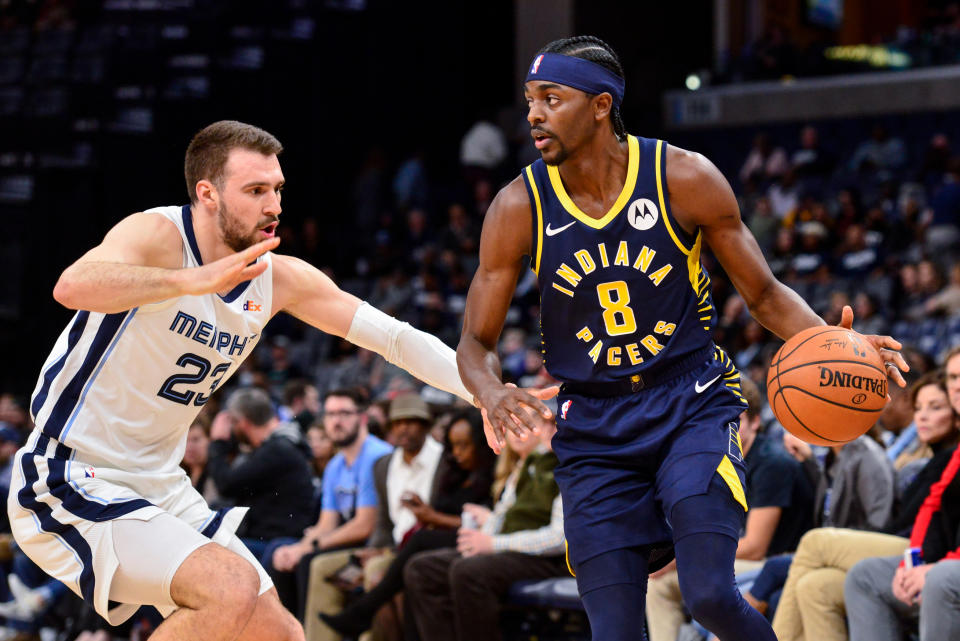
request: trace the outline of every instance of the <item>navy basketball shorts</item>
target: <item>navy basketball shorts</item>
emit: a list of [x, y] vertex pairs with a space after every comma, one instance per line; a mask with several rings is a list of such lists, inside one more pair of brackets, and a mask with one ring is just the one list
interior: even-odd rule
[[[629, 547], [671, 548], [674, 538], [669, 521], [670, 510], [682, 499], [707, 493], [712, 481], [717, 477], [736, 500], [723, 503], [739, 513], [723, 519], [704, 519], [697, 533], [713, 532], [738, 538], [747, 505], [744, 493], [744, 465], [739, 436], [739, 417], [748, 405], [740, 394], [739, 373], [720, 355], [687, 372], [631, 394], [609, 398], [598, 398], [561, 391], [558, 401], [557, 432], [551, 444], [560, 462], [554, 471], [563, 501], [568, 563], [575, 574], [576, 566], [602, 553]], [[651, 572], [662, 564], [651, 561]]]

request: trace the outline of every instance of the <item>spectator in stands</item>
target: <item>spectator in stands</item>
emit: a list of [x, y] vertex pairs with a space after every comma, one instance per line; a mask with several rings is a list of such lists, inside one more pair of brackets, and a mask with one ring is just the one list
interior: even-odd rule
[[362, 546], [373, 530], [377, 513], [377, 499], [373, 476], [374, 462], [393, 451], [391, 446], [367, 432], [363, 403], [365, 397], [356, 390], [334, 390], [326, 394], [323, 406], [323, 423], [326, 431], [339, 451], [326, 467], [322, 483], [323, 491], [321, 517], [315, 525], [306, 529], [301, 538], [268, 548], [263, 559], [271, 561], [269, 570], [284, 604], [302, 620], [303, 608], [309, 575], [309, 562], [315, 555], [340, 548]]
[[[802, 539], [793, 560], [773, 622], [774, 631], [780, 641], [847, 641], [843, 589], [846, 572], [858, 561], [876, 555], [901, 554], [908, 540], [894, 535], [825, 527], [811, 530]], [[916, 423], [933, 432], [955, 429], [959, 418], [955, 407], [948, 400], [943, 376], [933, 375], [919, 379], [909, 391], [914, 402]], [[927, 484], [918, 476], [918, 480], [904, 496], [894, 523], [906, 516], [916, 523], [919, 506], [931, 495], [932, 481]]]
[[789, 163], [786, 153], [782, 147], [774, 147], [767, 133], [760, 133], [755, 136], [753, 145], [740, 171], [740, 180], [744, 183], [753, 179], [764, 183], [777, 178], [786, 173], [789, 168]]
[[[417, 517], [419, 529], [406, 540], [380, 582], [359, 599], [351, 603], [339, 616], [319, 615], [330, 627], [345, 635], [357, 635], [369, 628], [376, 611], [403, 588], [403, 572], [409, 559], [419, 552], [430, 550], [457, 547], [457, 529], [462, 526], [461, 515], [466, 503], [489, 507], [495, 457], [486, 443], [480, 413], [471, 407], [454, 415], [445, 438], [444, 462], [439, 471], [431, 505], [415, 499], [409, 506]], [[409, 618], [403, 622], [407, 628], [406, 639], [416, 638], [415, 622]]]
[[832, 156], [821, 147], [817, 129], [811, 125], [807, 125], [800, 131], [800, 148], [793, 153], [789, 162], [800, 179], [827, 177], [832, 172], [835, 161]]
[[950, 266], [949, 273], [949, 281], [946, 286], [926, 301], [924, 307], [928, 315], [939, 315], [954, 316], [960, 313], [960, 262], [955, 262]]
[[464, 509], [477, 521], [479, 529], [462, 526], [458, 531], [457, 548], [422, 552], [410, 559], [404, 571], [405, 591], [422, 641], [497, 641], [502, 638], [499, 625], [500, 603], [510, 586], [516, 581], [566, 576], [567, 570], [564, 557], [563, 514], [560, 495], [552, 473], [558, 459], [549, 449], [549, 433], [522, 439], [508, 431], [508, 445], [520, 456], [493, 511], [479, 505], [467, 504]]
[[423, 149], [417, 149], [402, 162], [395, 174], [392, 183], [395, 205], [397, 209], [402, 211], [425, 205], [429, 192], [429, 185], [425, 165], [425, 155]]
[[303, 378], [304, 374], [298, 366], [291, 362], [289, 351], [291, 340], [285, 336], [279, 335], [273, 338], [270, 351], [271, 359], [269, 369], [266, 374], [270, 394], [273, 399], [280, 401], [283, 397], [283, 393], [286, 385], [289, 381]]
[[494, 178], [499, 167], [504, 161], [508, 154], [508, 150], [506, 138], [502, 130], [496, 125], [486, 120], [481, 119], [474, 123], [462, 138], [460, 146], [460, 164], [464, 168], [468, 181], [472, 184], [477, 178]]
[[322, 422], [312, 424], [307, 431], [306, 438], [311, 451], [312, 458], [311, 463], [312, 471], [317, 480], [322, 479], [326, 466], [334, 456], [336, 451], [332, 439], [327, 435]]
[[853, 300], [853, 306], [856, 320], [855, 323], [855, 330], [863, 334], [885, 334], [889, 333], [889, 327], [885, 318], [879, 313], [878, 304], [874, 296], [865, 291], [857, 291]]
[[[417, 393], [400, 394], [392, 400], [389, 409], [389, 433], [396, 448], [391, 455], [382, 457], [374, 465], [373, 474], [377, 497], [378, 512], [375, 527], [361, 555], [364, 582], [369, 588], [373, 577], [382, 575], [394, 556], [393, 551], [419, 523], [412, 508], [424, 505], [423, 496], [429, 501], [434, 499], [435, 482], [444, 447], [429, 436], [431, 416], [428, 406]], [[345, 600], [343, 592], [335, 585], [331, 585], [326, 579], [358, 554], [356, 550], [345, 549], [315, 557], [311, 562], [307, 601], [304, 616], [306, 637], [312, 641], [322, 641], [335, 638], [318, 620], [318, 614], [335, 615], [342, 609]]]
[[876, 247], [867, 244], [866, 231], [862, 224], [850, 224], [846, 229], [843, 241], [836, 249], [836, 258], [839, 275], [852, 280], [864, 280], [880, 263], [881, 257]]
[[[250, 509], [238, 531], [240, 538], [259, 559], [273, 540], [300, 535], [310, 524], [313, 504], [312, 476], [309, 467], [310, 451], [297, 425], [290, 423], [281, 423], [275, 414], [271, 400], [266, 393], [256, 388], [246, 388], [234, 392], [227, 401], [226, 410], [218, 414], [211, 427], [208, 464], [208, 470], [222, 496]], [[237, 445], [249, 447], [249, 453], [239, 454]]]
[[289, 416], [289, 420], [295, 422], [303, 433], [307, 432], [308, 428], [314, 424], [320, 411], [319, 393], [316, 387], [304, 379], [296, 379], [288, 382], [284, 387], [283, 400], [285, 411]]
[[[940, 479], [933, 485], [917, 516], [908, 542], [910, 547], [922, 549], [922, 561], [915, 568], [904, 564], [904, 555], [898, 550], [891, 555], [864, 559], [852, 566], [846, 578], [844, 592], [851, 641], [904, 640], [913, 621], [919, 618], [919, 637], [921, 641], [960, 638], [960, 602], [957, 597], [960, 592], [960, 514], [960, 449], [956, 449]], [[907, 544], [900, 544], [901, 551]]]
[[[925, 407], [923, 423], [915, 423], [918, 444], [925, 449], [929, 448], [930, 456], [915, 460], [902, 467], [898, 473], [898, 485], [902, 487], [895, 517], [884, 530], [889, 533], [904, 536], [909, 533], [921, 503], [927, 495], [932, 484], [940, 477], [960, 438], [960, 420], [951, 420], [953, 414], [947, 410], [957, 404], [947, 396], [947, 386], [943, 372], [933, 371], [918, 379], [911, 389], [910, 396], [914, 406]], [[946, 375], [960, 376], [960, 349], [955, 348], [947, 360]]]
[[478, 231], [470, 219], [466, 209], [460, 202], [454, 202], [449, 205], [447, 212], [448, 218], [447, 225], [441, 236], [440, 243], [443, 248], [453, 252], [457, 255], [470, 255], [476, 253], [478, 249]]
[[943, 133], [938, 133], [933, 135], [925, 151], [918, 176], [919, 180], [930, 190], [941, 184], [946, 176], [949, 161], [951, 157], [950, 141], [947, 135]]
[[[890, 522], [894, 504], [894, 475], [892, 466], [881, 446], [869, 436], [862, 436], [851, 442], [829, 448], [821, 462], [807, 443], [785, 431], [783, 438], [785, 449], [799, 461], [816, 488], [813, 527], [839, 527], [878, 532]], [[744, 593], [744, 599], [763, 614], [772, 617], [792, 560], [791, 554], [768, 558], [752, 587]]]
[[900, 138], [890, 136], [886, 127], [880, 123], [874, 126], [870, 138], [859, 145], [854, 152], [849, 164], [850, 169], [860, 172], [882, 172], [886, 174], [897, 171], [905, 165], [907, 158], [906, 146]]
[[[748, 409], [741, 414], [739, 436], [741, 441], [746, 471], [745, 497], [738, 498], [748, 504], [745, 532], [740, 538], [736, 554], [735, 572], [740, 573], [761, 568], [764, 558], [796, 549], [801, 536], [810, 528], [813, 512], [814, 490], [800, 463], [789, 455], [764, 432], [761, 417], [763, 402], [758, 389], [750, 380], [741, 379], [742, 390], [749, 403]], [[675, 641], [685, 619], [675, 561], [650, 576], [647, 599], [647, 615], [650, 641]]]
[[824, 244], [828, 235], [826, 227], [821, 223], [814, 221], [810, 221], [799, 226], [798, 230], [800, 241], [800, 246], [793, 259], [791, 267], [796, 276], [808, 280], [812, 280], [820, 274], [821, 270], [826, 268], [828, 264]]
[[210, 423], [206, 413], [200, 413], [188, 430], [187, 441], [181, 466], [186, 470], [193, 486], [204, 498], [209, 505], [215, 505], [221, 500], [213, 479], [209, 474], [208, 463], [210, 440]]
[[938, 251], [954, 248], [960, 238], [960, 231], [957, 226], [960, 222], [960, 157], [953, 157], [948, 161], [946, 173], [942, 184], [935, 187], [930, 203], [931, 217], [926, 236], [926, 242], [931, 250]]
[[767, 189], [767, 197], [770, 201], [774, 216], [781, 221], [790, 218], [796, 214], [800, 201], [800, 188], [797, 182], [795, 173], [789, 168]]
[[764, 252], [768, 252], [772, 248], [780, 223], [773, 214], [770, 199], [765, 196], [758, 199], [747, 221], [749, 228], [756, 238], [758, 244]]
[[[870, 430], [869, 434], [885, 447], [888, 459], [893, 463], [905, 449], [913, 446], [916, 441], [916, 427], [913, 423], [914, 408], [909, 390], [895, 386], [891, 386], [888, 392], [891, 399], [884, 407], [875, 424]], [[912, 366], [910, 371], [904, 376], [910, 389], [918, 377]]]
[[788, 280], [793, 278], [793, 267], [795, 247], [795, 238], [793, 229], [785, 227], [780, 227], [776, 233], [774, 244], [768, 262], [772, 273], [780, 280]]

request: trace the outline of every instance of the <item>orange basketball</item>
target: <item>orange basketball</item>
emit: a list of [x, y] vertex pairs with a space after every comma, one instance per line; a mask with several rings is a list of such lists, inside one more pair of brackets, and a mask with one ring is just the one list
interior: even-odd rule
[[787, 341], [774, 356], [767, 378], [767, 396], [773, 412], [782, 425], [794, 435], [811, 444], [833, 446], [851, 441], [863, 434], [873, 425], [887, 402], [887, 378], [881, 356], [863, 336], [851, 330], [833, 326], [816, 326], [800, 332]]

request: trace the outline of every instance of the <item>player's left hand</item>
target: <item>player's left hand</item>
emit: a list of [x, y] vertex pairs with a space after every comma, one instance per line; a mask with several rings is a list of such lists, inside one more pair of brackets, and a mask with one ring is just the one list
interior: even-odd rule
[[[484, 431], [489, 446], [498, 456], [502, 451], [505, 440], [505, 428], [501, 423], [495, 424], [491, 421], [486, 408], [481, 404], [480, 408], [483, 421]], [[551, 386], [542, 389], [530, 388], [524, 388], [517, 391], [541, 401], [548, 400], [555, 397], [559, 392], [559, 386]], [[526, 414], [526, 418], [533, 424], [548, 420], [546, 414], [538, 414], [536, 408], [523, 404], [519, 405]], [[523, 430], [524, 426], [513, 414], [509, 414], [514, 424], [511, 429], [522, 438], [526, 439], [530, 435]], [[512, 383], [506, 383], [505, 388], [517, 389], [516, 385]], [[550, 420], [556, 420], [548, 410]]]
[[[906, 382], [901, 373], [911, 370], [899, 350], [903, 349], [902, 344], [890, 336], [870, 335], [863, 335], [879, 353], [884, 362], [886, 374], [901, 387], [906, 387]], [[840, 327], [847, 329], [852, 329], [854, 315], [851, 307], [847, 305], [843, 307]]]
[[466, 557], [493, 552], [492, 536], [477, 530], [462, 528], [458, 530], [457, 545], [457, 549], [462, 556]]

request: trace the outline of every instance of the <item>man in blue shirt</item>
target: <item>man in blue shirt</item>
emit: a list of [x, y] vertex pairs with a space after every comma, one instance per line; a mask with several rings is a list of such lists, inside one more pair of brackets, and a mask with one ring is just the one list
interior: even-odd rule
[[[375, 527], [377, 511], [377, 497], [373, 475], [373, 466], [378, 459], [392, 451], [392, 446], [368, 433], [362, 397], [356, 390], [335, 390], [326, 394], [323, 406], [323, 423], [326, 431], [339, 451], [326, 467], [323, 479], [321, 514], [317, 524], [306, 529], [303, 538], [278, 547], [272, 551], [270, 572], [284, 602], [301, 619], [311, 558], [317, 555], [338, 550], [338, 556], [345, 556], [340, 565], [346, 563], [351, 548], [362, 546]], [[295, 594], [291, 586], [294, 570], [297, 578]]]

